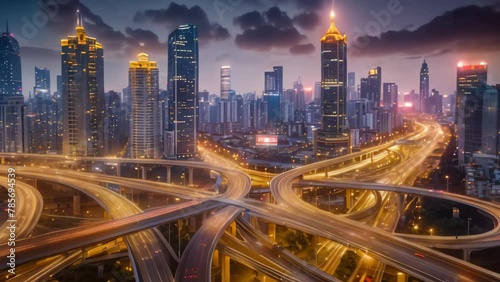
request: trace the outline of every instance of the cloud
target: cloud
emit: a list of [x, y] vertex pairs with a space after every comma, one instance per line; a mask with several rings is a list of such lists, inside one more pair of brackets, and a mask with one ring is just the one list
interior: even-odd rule
[[192, 24], [198, 26], [200, 40], [206, 43], [212, 41], [218, 41], [230, 38], [229, 31], [218, 23], [210, 22], [206, 13], [200, 6], [196, 5], [190, 8], [185, 5], [181, 5], [173, 2], [165, 9], [153, 9], [137, 12], [134, 17], [134, 21], [137, 23], [144, 23], [148, 22], [161, 25], [165, 25], [169, 30], [172, 30], [183, 24]]
[[310, 54], [314, 52], [316, 48], [315, 47], [314, 45], [309, 43], [310, 44], [301, 44], [293, 46], [290, 49], [290, 53], [294, 55], [299, 55]]
[[[498, 46], [500, 46], [500, 11], [496, 8], [492, 6], [487, 6], [481, 7], [474, 5], [470, 5], [449, 11], [412, 31], [408, 30], [394, 31], [390, 31], [383, 33], [378, 37], [368, 36], [362, 36], [357, 38], [350, 46], [356, 48], [352, 55], [361, 56], [381, 56], [398, 53], [413, 57], [417, 55], [426, 56], [439, 56], [447, 53], [482, 52], [490, 52], [499, 51]], [[364, 48], [360, 48], [362, 44]]]
[[271, 7], [270, 9], [261, 13], [254, 11], [249, 12], [233, 19], [234, 26], [238, 26], [242, 29], [242, 33], [236, 35], [235, 42], [238, 47], [249, 50], [258, 51], [270, 51], [274, 49], [289, 49], [290, 54], [297, 55], [305, 54], [307, 50], [311, 50], [310, 46], [306, 47], [307, 43], [307, 36], [300, 33], [294, 25], [294, 20], [288, 14], [277, 7]]
[[319, 26], [320, 24], [320, 20], [318, 14], [315, 12], [305, 12], [294, 16], [293, 20], [297, 25], [303, 29], [308, 30], [312, 30]]
[[304, 9], [308, 11], [319, 10], [323, 8], [325, 3], [325, 1], [323, 0], [293, 0], [298, 7], [302, 9]]

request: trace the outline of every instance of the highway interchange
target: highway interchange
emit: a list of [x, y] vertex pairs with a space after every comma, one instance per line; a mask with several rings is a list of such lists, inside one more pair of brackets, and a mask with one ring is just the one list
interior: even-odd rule
[[[416, 154], [402, 158], [374, 177], [379, 183], [355, 182], [331, 178], [344, 172], [360, 170], [364, 166], [382, 161], [389, 157], [391, 151], [398, 150], [394, 141], [343, 157], [307, 165], [275, 176], [270, 182], [270, 192], [278, 205], [244, 198], [251, 190], [251, 178], [231, 163], [221, 162], [208, 154], [207, 161], [217, 163], [184, 162], [95, 158], [78, 158], [78, 160], [112, 161], [142, 165], [178, 165], [200, 169], [209, 169], [219, 172], [227, 182], [227, 190], [220, 194], [177, 185], [71, 171], [42, 168], [16, 167], [18, 174], [31, 178], [61, 183], [92, 197], [113, 216], [114, 220], [33, 237], [29, 237], [40, 216], [43, 203], [39, 194], [32, 186], [18, 182], [18, 195], [28, 208], [19, 207], [18, 214], [26, 223], [17, 243], [16, 250], [18, 264], [63, 254], [73, 250], [126, 235], [131, 257], [135, 267], [134, 272], [138, 281], [173, 281], [175, 275], [175, 281], [210, 281], [212, 259], [215, 249], [272, 277], [309, 277], [307, 281], [338, 281], [310, 265], [302, 266], [293, 260], [283, 263], [281, 258], [290, 258], [290, 254], [273, 246], [260, 232], [252, 232], [239, 217], [243, 212], [267, 221], [283, 225], [338, 242], [346, 248], [355, 248], [386, 264], [426, 281], [500, 281], [500, 275], [435, 251], [427, 247], [467, 249], [487, 248], [500, 245], [500, 231], [498, 225], [500, 210], [499, 205], [440, 191], [431, 191], [402, 185], [411, 183], [415, 173], [427, 156], [431, 154], [442, 133], [436, 124], [424, 124], [420, 133], [409, 138], [427, 144], [421, 146]], [[369, 211], [371, 207], [385, 206], [380, 201], [391, 200], [391, 193], [408, 193], [451, 200], [479, 208], [491, 216], [495, 224], [493, 230], [479, 235], [463, 236], [459, 239], [440, 236], [412, 236], [392, 233], [377, 227], [381, 216], [375, 216], [374, 224], [370, 225], [352, 220], [351, 215], [341, 216], [324, 211], [304, 201], [296, 191], [302, 187], [323, 187], [327, 189], [358, 189], [376, 191], [367, 193], [376, 197], [364, 196], [360, 211]], [[155, 230], [155, 226], [201, 213], [215, 210], [214, 214], [206, 220], [189, 243], [180, 259], [175, 256], [168, 243]], [[111, 183], [151, 192], [172, 195], [186, 199], [185, 203], [142, 211], [132, 202], [88, 180], [104, 183]], [[246, 239], [246, 243], [239, 242], [225, 231], [235, 220]], [[266, 244], [267, 263], [259, 260], [255, 253], [255, 247]], [[7, 245], [0, 245], [0, 255], [5, 258], [8, 251]], [[176, 273], [170, 272], [172, 260], [179, 261]], [[374, 152], [373, 159], [355, 162], [370, 153]], [[260, 179], [271, 176], [267, 173], [256, 173]], [[62, 156], [49, 156], [50, 160], [64, 160]], [[16, 160], [20, 157], [32, 158], [41, 156], [17, 155]], [[347, 164], [343, 167], [331, 168], [339, 164]], [[80, 255], [72, 252], [71, 259]], [[416, 252], [424, 257], [415, 257]], [[13, 157], [6, 153], [2, 157]], [[392, 218], [392, 225], [398, 218]], [[1, 167], [5, 172], [8, 167]], [[326, 172], [317, 173], [327, 168]], [[4, 262], [0, 269], [5, 269]]]

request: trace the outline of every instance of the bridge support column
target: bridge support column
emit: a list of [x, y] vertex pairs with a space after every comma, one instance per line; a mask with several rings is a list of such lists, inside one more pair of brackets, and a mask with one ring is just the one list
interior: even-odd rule
[[408, 278], [408, 275], [404, 273], [400, 272], [399, 272], [397, 276], [397, 282], [407, 282]]
[[352, 208], [353, 204], [352, 193], [352, 189], [346, 189], [345, 192], [346, 190], [345, 199], [345, 204], [347, 209], [348, 209]]
[[303, 197], [303, 191], [302, 187], [294, 187], [293, 190], [295, 194], [296, 195], [301, 198]]
[[276, 242], [276, 224], [274, 223], [268, 223], [268, 235], [272, 242]]
[[147, 169], [146, 171], [147, 167], [145, 166], [141, 166], [142, 172], [142, 178], [143, 180], [147, 180]]
[[327, 178], [328, 178], [328, 175], [329, 171], [328, 167], [329, 166], [325, 167], [325, 173], [324, 177]]
[[374, 162], [374, 158], [373, 160], [374, 154], [372, 151], [371, 156], [371, 162], [373, 165]]
[[189, 184], [187, 185], [192, 186], [193, 186], [193, 180], [194, 170], [193, 168], [189, 168], [189, 173], [188, 171], [189, 177], [188, 175], [189, 179]]
[[470, 262], [470, 257], [472, 250], [464, 249], [463, 252], [463, 260], [469, 262]]
[[167, 183], [171, 183], [171, 175], [172, 167], [170, 166], [165, 166], [166, 170], [166, 181]]
[[121, 177], [121, 165], [119, 162], [116, 167], [116, 175], [119, 177]]
[[221, 273], [221, 281], [224, 282], [230, 282], [230, 257], [227, 256], [222, 254], [219, 254], [220, 259]]
[[79, 216], [81, 213], [81, 196], [80, 196], [77, 191], [73, 197], [73, 215], [75, 216]]

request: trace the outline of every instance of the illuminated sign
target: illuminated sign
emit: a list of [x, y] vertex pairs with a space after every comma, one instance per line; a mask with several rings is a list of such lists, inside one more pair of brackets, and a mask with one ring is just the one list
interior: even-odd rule
[[256, 145], [259, 146], [277, 146], [278, 144], [278, 136], [276, 135], [257, 135], [256, 138]]

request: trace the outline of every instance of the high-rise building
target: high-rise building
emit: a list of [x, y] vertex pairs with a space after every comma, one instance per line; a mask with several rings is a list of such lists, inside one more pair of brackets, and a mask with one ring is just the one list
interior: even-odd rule
[[320, 104], [321, 98], [322, 87], [321, 86], [321, 82], [317, 82], [315, 83], [314, 92], [314, 103], [316, 104]]
[[21, 67], [21, 59], [19, 49], [19, 43], [9, 31], [7, 24], [6, 32], [4, 32], [0, 38], [0, 152], [12, 152], [21, 153], [27, 150], [27, 135], [24, 129], [25, 113], [24, 98], [22, 94]]
[[457, 90], [456, 119], [458, 140], [457, 141], [459, 166], [464, 167], [471, 159], [473, 153], [481, 150], [482, 127], [483, 115], [482, 117], [483, 103], [483, 97], [484, 91], [480, 91], [481, 85], [487, 84], [487, 63], [482, 63], [479, 65], [466, 65], [459, 63], [457, 70]]
[[63, 154], [70, 155], [99, 156], [103, 154], [104, 150], [104, 133], [103, 129], [104, 115], [104, 68], [103, 47], [96, 39], [88, 36], [82, 24], [82, 18], [78, 12], [78, 18], [76, 30], [76, 36], [69, 36], [61, 41], [62, 50], [61, 55], [63, 92], [62, 90], [63, 124]]
[[368, 76], [368, 92], [367, 96], [368, 100], [372, 103], [373, 108], [380, 108], [381, 106], [382, 78], [382, 72], [381, 67], [376, 67], [378, 68], [374, 68], [370, 69]]
[[335, 15], [332, 10], [330, 17], [330, 27], [325, 35], [321, 38], [321, 61], [322, 95], [321, 101], [322, 111], [321, 127], [316, 133], [315, 152], [318, 159], [324, 159], [331, 158], [350, 153], [349, 134], [346, 129], [346, 112], [347, 70], [347, 39], [346, 35], [341, 35], [334, 22]]
[[360, 99], [368, 99], [368, 93], [369, 89], [368, 85], [369, 81], [368, 78], [361, 78], [360, 82], [359, 91]]
[[348, 83], [347, 87], [348, 91], [348, 101], [351, 100], [357, 100], [358, 98], [356, 85], [355, 74], [354, 72], [349, 72], [348, 75]]
[[295, 92], [294, 106], [295, 110], [301, 111], [305, 110], [306, 106], [305, 97], [305, 93], [303, 85], [299, 77], [298, 80], [293, 84], [293, 88]]
[[430, 96], [429, 71], [429, 69], [428, 65], [425, 60], [424, 61], [421, 68], [420, 75], [420, 95], [416, 110], [419, 112], [424, 112], [428, 114], [429, 110], [427, 106], [428, 102], [428, 99]]
[[168, 158], [181, 160], [191, 158], [197, 154], [197, 136], [196, 132], [197, 126], [197, 97], [199, 86], [199, 63], [198, 30], [196, 26], [192, 25], [181, 25], [169, 35], [168, 48], [168, 81], [169, 101], [168, 128], [164, 138], [165, 148], [165, 154]]
[[394, 83], [384, 83], [383, 86], [383, 100], [382, 105], [384, 110], [394, 110], [396, 114], [397, 113], [398, 105], [398, 86]]
[[52, 95], [50, 89], [50, 71], [47, 69], [42, 69], [35, 66], [35, 80], [34, 93], [33, 97], [28, 100], [28, 110], [26, 124], [28, 127], [28, 152], [33, 153], [52, 151], [56, 151], [57, 147], [58, 119], [57, 121], [58, 105], [57, 97]]
[[120, 94], [114, 91], [110, 91], [105, 93], [105, 107], [104, 130], [105, 141], [104, 148], [104, 156], [116, 156], [122, 151], [122, 147], [124, 143], [122, 139], [122, 135], [126, 135], [127, 130], [123, 127], [126, 125], [125, 120], [121, 115], [125, 113], [122, 110], [121, 99]]
[[19, 49], [19, 43], [9, 31], [7, 26], [6, 30], [0, 38], [0, 95], [22, 95], [22, 83], [21, 60]]
[[221, 97], [224, 101], [225, 100], [229, 99], [229, 96], [231, 88], [231, 67], [229, 66], [223, 66], [220, 71]]
[[130, 61], [129, 72], [129, 87], [131, 92], [132, 104], [132, 117], [129, 140], [129, 152], [131, 158], [161, 158], [160, 147], [160, 126], [158, 100], [159, 98], [159, 70], [156, 61], [150, 61], [147, 54], [142, 53], [138, 55], [138, 61]]
[[265, 72], [264, 79], [264, 88], [263, 99], [267, 106], [267, 121], [275, 123], [281, 121], [281, 109], [280, 105], [283, 94], [283, 66], [274, 66], [272, 72]]

